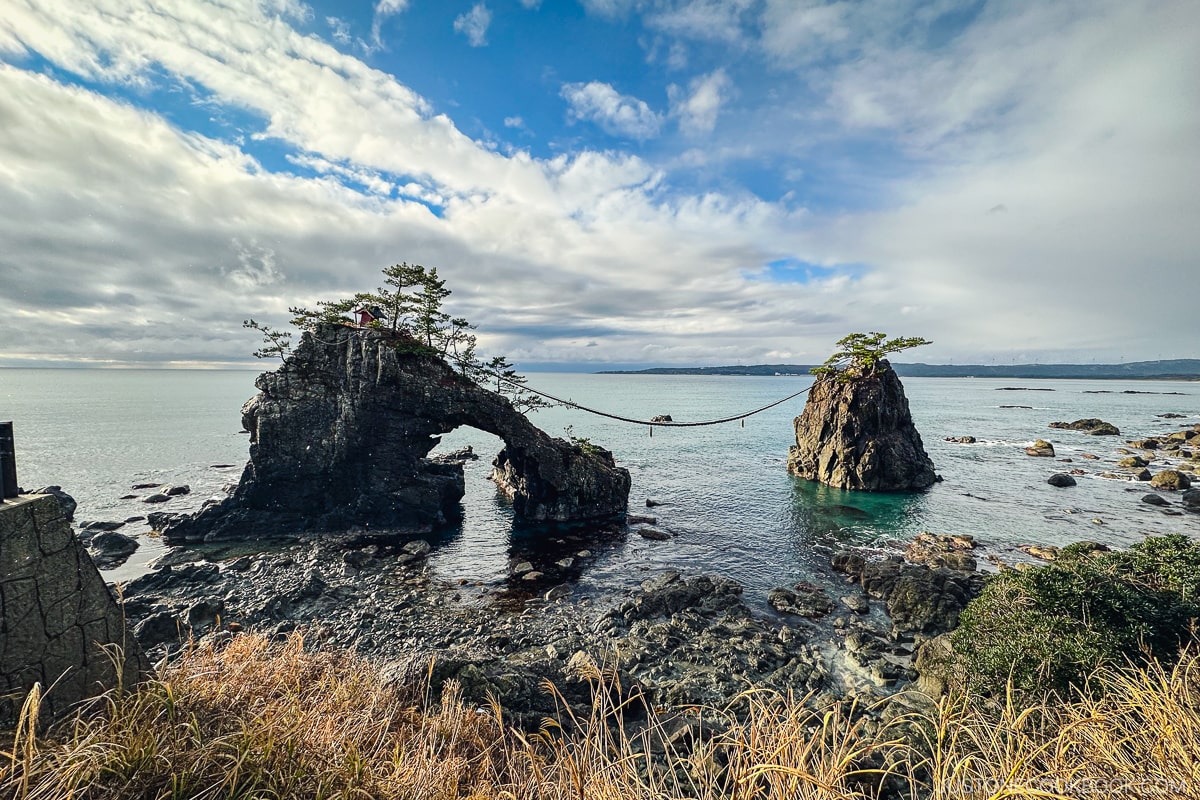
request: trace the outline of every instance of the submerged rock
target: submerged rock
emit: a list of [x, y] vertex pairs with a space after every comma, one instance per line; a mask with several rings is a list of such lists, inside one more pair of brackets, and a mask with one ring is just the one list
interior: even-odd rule
[[1064, 429], [1080, 431], [1092, 435], [1120, 435], [1119, 429], [1112, 424], [1096, 418], [1086, 418], [1070, 422], [1051, 422], [1048, 427], [1055, 429]]
[[625, 513], [630, 483], [629, 471], [616, 467], [610, 451], [551, 438], [515, 409], [507, 399], [468, 380], [443, 361], [420, 350], [414, 340], [346, 325], [324, 324], [305, 334], [294, 352], [277, 371], [261, 374], [255, 383], [261, 392], [243, 407], [243, 425], [251, 434], [250, 459], [233, 494], [191, 517], [169, 520], [162, 531], [168, 544], [285, 535], [304, 530], [327, 531], [363, 528], [421, 531], [449, 523], [459, 516], [464, 483], [462, 463], [442, 463], [426, 457], [443, 434], [465, 424], [494, 434], [506, 442], [496, 470], [498, 484], [511, 496], [517, 518], [532, 522], [569, 522], [610, 518]]
[[843, 489], [875, 491], [910, 491], [926, 489], [937, 480], [932, 461], [924, 449], [921, 438], [913, 422], [901, 382], [888, 362], [881, 359], [875, 371], [843, 381], [835, 375], [820, 375], [812, 385], [803, 413], [795, 419], [796, 445], [789, 449], [788, 470], [799, 477]]
[[1052, 486], [1061, 488], [1065, 487], [1069, 487], [1077, 485], [1077, 481], [1071, 475], [1063, 473], [1057, 473], [1052, 475], [1047, 479], [1047, 483]]
[[1027, 455], [1038, 457], [1055, 457], [1055, 451], [1052, 444], [1042, 439], [1037, 439], [1031, 446], [1024, 448]]

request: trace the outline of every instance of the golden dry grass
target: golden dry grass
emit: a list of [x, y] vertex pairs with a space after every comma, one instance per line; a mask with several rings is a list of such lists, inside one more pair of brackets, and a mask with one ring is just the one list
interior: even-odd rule
[[593, 666], [583, 671], [596, 688], [590, 713], [579, 715], [566, 708], [534, 735], [507, 729], [498, 707], [468, 708], [451, 682], [435, 704], [426, 691], [389, 687], [372, 664], [346, 653], [308, 652], [299, 634], [275, 645], [258, 636], [243, 635], [216, 652], [202, 647], [186, 655], [159, 680], [125, 695], [112, 694], [88, 712], [40, 737], [34, 727], [39, 693], [31, 694], [21, 725], [0, 757], [0, 797], [16, 800], [196, 798], [354, 798], [556, 800], [650, 800], [654, 798], [758, 800], [860, 800], [877, 797], [882, 786], [893, 797], [982, 800], [1009, 798], [1124, 798], [1134, 800], [1200, 797], [1200, 655], [1189, 653], [1175, 666], [1099, 670], [1088, 690], [1066, 701], [1050, 701], [1029, 707], [952, 697], [916, 713], [897, 705], [866, 710], [843, 704], [814, 709], [809, 699], [751, 690], [725, 709], [681, 709], [633, 726], [620, 688]]

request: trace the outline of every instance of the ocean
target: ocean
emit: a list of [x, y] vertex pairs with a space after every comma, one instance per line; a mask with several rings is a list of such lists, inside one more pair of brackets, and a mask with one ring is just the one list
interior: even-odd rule
[[[842, 492], [795, 479], [784, 468], [803, 396], [738, 423], [696, 428], [653, 428], [624, 424], [563, 407], [534, 412], [532, 420], [552, 435], [585, 437], [611, 450], [632, 475], [631, 511], [657, 518], [656, 527], [674, 535], [669, 541], [650, 541], [635, 535], [601, 545], [579, 580], [580, 592], [619, 592], [664, 569], [717, 574], [741, 581], [751, 602], [761, 602], [769, 588], [795, 583], [827, 568], [829, 550], [849, 545], [894, 553], [920, 532], [974, 535], [982, 550], [1009, 562], [1027, 559], [1016, 546], [1029, 543], [1061, 545], [1084, 539], [1124, 547], [1147, 536], [1176, 532], [1200, 536], [1200, 516], [1170, 516], [1140, 501], [1148, 486], [1099, 476], [1120, 458], [1123, 440], [1161, 434], [1200, 422], [1200, 384], [1182, 382], [910, 378], [903, 381], [917, 427], [943, 481], [922, 494], [894, 495]], [[154, 510], [191, 510], [239, 478], [249, 442], [241, 428], [240, 408], [255, 392], [253, 371], [55, 370], [0, 369], [0, 420], [14, 421], [19, 481], [27, 490], [57, 483], [78, 500], [77, 521], [129, 519]], [[721, 418], [760, 407], [810, 385], [810, 377], [654, 376], [532, 373], [528, 383], [549, 393], [620, 415], [641, 418], [668, 413], [677, 421]], [[430, 563], [437, 577], [499, 585], [507, 578], [510, 558], [520, 545], [510, 510], [486, 478], [501, 440], [475, 429], [462, 428], [445, 435], [438, 452], [470, 445], [482, 458], [467, 464], [463, 523], [439, 536]], [[140, 521], [121, 528], [141, 540], [141, 548], [127, 564], [105, 573], [110, 581], [129, 580], [165, 550]], [[160, 506], [145, 505], [131, 487], [140, 483], [189, 484], [193, 493]], [[1099, 437], [1047, 427], [1050, 422], [1097, 416], [1121, 428], [1121, 437]], [[1046, 438], [1069, 463], [1026, 456], [1023, 448], [1037, 438]], [[1048, 475], [1073, 468], [1086, 470], [1073, 488], [1047, 486]], [[964, 446], [943, 439], [974, 435], [979, 443]], [[1167, 412], [1186, 415], [1183, 419], [1161, 419]], [[648, 497], [662, 504], [645, 508]]]

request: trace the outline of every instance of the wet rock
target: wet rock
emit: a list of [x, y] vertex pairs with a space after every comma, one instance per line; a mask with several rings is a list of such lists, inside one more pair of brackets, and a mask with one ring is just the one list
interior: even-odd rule
[[1143, 457], [1134, 455], [1123, 458], [1118, 462], [1118, 467], [1128, 469], [1143, 468], [1147, 466], [1148, 462]]
[[142, 502], [150, 504], [164, 503], [171, 499], [169, 495], [160, 492], [149, 495], [144, 498]]
[[657, 517], [633, 514], [626, 514], [626, 524], [633, 525], [640, 524], [653, 525], [657, 524]]
[[1053, 445], [1043, 439], [1037, 439], [1031, 446], [1024, 448], [1027, 455], [1038, 457], [1055, 457], [1055, 451]]
[[1078, 484], [1075, 478], [1068, 474], [1062, 473], [1057, 473], [1050, 476], [1046, 481], [1048, 485], [1061, 488], [1074, 486]]
[[779, 588], [772, 589], [768, 594], [768, 603], [774, 608], [779, 611], [812, 619], [823, 617], [833, 610], [834, 604], [822, 588], [808, 582], [799, 582], [793, 589]]
[[1171, 504], [1167, 500], [1160, 495], [1151, 493], [1143, 496], [1140, 500], [1144, 503], [1155, 506], [1168, 506]]
[[424, 540], [415, 540], [405, 544], [401, 549], [403, 553], [419, 557], [423, 557], [429, 554], [432, 550], [430, 543]]
[[457, 450], [435, 456], [431, 459], [439, 463], [446, 464], [462, 464], [477, 460], [481, 457], [473, 451], [473, 447], [468, 445]]
[[1171, 412], [1160, 414], [1154, 415], [1158, 418], [1167, 419], [1176, 419], [1185, 418], [1187, 415]]
[[99, 569], [111, 569], [125, 562], [131, 554], [138, 549], [139, 543], [131, 537], [114, 531], [105, 531], [92, 537], [90, 545], [94, 552], [93, 559]]
[[1076, 430], [1092, 435], [1119, 435], [1120, 431], [1116, 426], [1096, 418], [1078, 419], [1073, 422], [1053, 422], [1049, 424], [1049, 428]]
[[191, 492], [190, 486], [185, 484], [180, 485], [164, 486], [161, 492], [171, 497], [187, 495]]
[[968, 444], [976, 443], [977, 441], [976, 437], [972, 436], [961, 436], [959, 437], [947, 437], [943, 440], [951, 443]]
[[971, 552], [976, 546], [973, 537], [969, 535], [938, 535], [922, 532], [907, 546], [904, 557], [907, 561], [932, 567], [944, 566], [952, 569], [971, 571], [976, 569], [977, 563]]
[[1148, 469], [1142, 469], [1134, 472], [1131, 476], [1133, 480], [1140, 482], [1150, 481], [1152, 479], [1152, 475]]
[[1200, 489], [1191, 489], [1183, 493], [1180, 499], [1184, 508], [1194, 511], [1200, 511]]
[[140, 483], [130, 486], [134, 491], [160, 487], [163, 484], [155, 483]]
[[840, 600], [844, 605], [856, 614], [867, 614], [870, 610], [869, 601], [861, 595], [855, 594], [841, 597]]
[[1185, 473], [1178, 470], [1170, 469], [1164, 469], [1153, 475], [1150, 480], [1150, 484], [1153, 488], [1172, 490], [1185, 490], [1190, 488], [1191, 484], [1191, 480]]
[[1033, 545], [1023, 544], [1018, 546], [1018, 550], [1038, 559], [1049, 562], [1054, 561], [1058, 558], [1059, 552], [1059, 548], [1054, 546]]
[[637, 528], [637, 533], [645, 539], [656, 541], [666, 541], [672, 538], [671, 534], [657, 529], [647, 527]]
[[937, 481], [933, 463], [925, 451], [919, 434], [913, 422], [902, 384], [889, 363], [881, 359], [875, 371], [843, 381], [832, 375], [820, 375], [814, 382], [801, 415], [795, 419], [796, 444], [788, 451], [788, 471], [799, 477], [843, 489], [875, 491], [909, 491], [926, 489]]
[[656, 415], [651, 418], [651, 422], [659, 423], [672, 422], [673, 420], [671, 415], [667, 414], [659, 414], [661, 415]]

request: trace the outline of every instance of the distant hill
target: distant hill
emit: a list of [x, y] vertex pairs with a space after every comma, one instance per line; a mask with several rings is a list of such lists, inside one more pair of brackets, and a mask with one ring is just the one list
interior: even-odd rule
[[[1200, 359], [1175, 359], [1114, 364], [1033, 364], [1011, 365], [965, 365], [893, 364], [897, 372], [901, 377], [983, 377], [1008, 378], [1085, 379], [1143, 379], [1200, 380]], [[746, 366], [682, 367], [666, 367], [637, 370], [605, 371], [598, 374], [694, 375], [757, 376], [792, 375], [808, 375], [812, 365], [777, 364]]]

